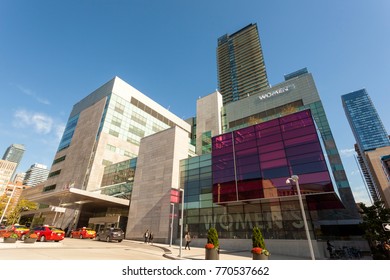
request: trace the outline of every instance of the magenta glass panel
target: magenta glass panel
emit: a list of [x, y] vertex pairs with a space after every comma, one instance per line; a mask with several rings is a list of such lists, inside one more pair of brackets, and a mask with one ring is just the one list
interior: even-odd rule
[[262, 160], [261, 165], [261, 167], [264, 169], [269, 169], [284, 166], [288, 166], [286, 158], [282, 158], [278, 159], [264, 162]]
[[277, 142], [266, 145], [262, 145], [258, 147], [259, 151], [260, 154], [265, 153], [271, 152], [271, 151], [284, 149], [284, 146], [282, 141], [278, 142]]
[[262, 146], [277, 142], [279, 142], [283, 141], [282, 135], [280, 134], [275, 134], [270, 136], [262, 138], [259, 138], [257, 142], [259, 146]]
[[299, 145], [302, 145], [302, 143], [319, 142], [318, 137], [316, 133], [312, 133], [314, 134], [310, 134], [297, 137], [290, 139], [286, 139], [284, 140], [284, 144], [287, 148], [288, 147]]
[[257, 136], [258, 138], [267, 137], [276, 134], [280, 134], [281, 132], [281, 130], [279, 126], [274, 126], [276, 127], [272, 127], [262, 130], [258, 130], [257, 132]]
[[237, 151], [238, 151], [251, 148], [256, 147], [257, 147], [257, 142], [256, 140], [252, 140], [252, 141], [245, 142], [238, 144], [237, 143], [234, 147], [236, 152]]
[[298, 137], [302, 135], [311, 134], [316, 132], [315, 126], [306, 126], [308, 127], [304, 127], [297, 129], [299, 128], [289, 131], [283, 132], [283, 139], [289, 139]]
[[307, 153], [317, 152], [322, 153], [322, 149], [321, 148], [320, 143], [311, 143], [307, 144], [293, 147], [286, 148], [286, 153], [287, 157], [289, 157]]
[[244, 200], [296, 195], [296, 186], [292, 184], [286, 185], [286, 179], [295, 174], [300, 177], [299, 183], [303, 194], [333, 191], [333, 187], [310, 111], [306, 110], [291, 115], [222, 135], [213, 138], [212, 160], [213, 164], [213, 201], [217, 203], [231, 202], [239, 200]]
[[275, 119], [273, 120], [272, 120], [258, 124], [257, 124], [254, 126], [256, 131], [267, 129], [267, 128], [275, 126], [279, 126], [279, 119]]
[[273, 151], [270, 153], [268, 153], [260, 154], [260, 161], [263, 162], [267, 161], [281, 158], [285, 158], [286, 156], [285, 151], [283, 150], [276, 150], [278, 151]]

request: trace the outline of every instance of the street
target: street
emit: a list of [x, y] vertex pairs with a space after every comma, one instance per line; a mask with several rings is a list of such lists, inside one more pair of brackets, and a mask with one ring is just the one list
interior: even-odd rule
[[12, 244], [7, 244], [1, 243], [0, 248], [0, 260], [167, 260], [163, 255], [164, 251], [160, 248], [139, 242], [129, 241], [125, 240], [121, 243], [113, 242], [107, 242], [85, 239], [78, 239], [66, 238], [60, 242], [37, 242], [33, 244], [23, 244], [20, 240], [16, 245]]

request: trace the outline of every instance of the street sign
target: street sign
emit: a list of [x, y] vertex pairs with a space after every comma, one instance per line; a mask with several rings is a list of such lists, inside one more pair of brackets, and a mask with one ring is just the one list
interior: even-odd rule
[[386, 231], [390, 231], [390, 223], [383, 223], [382, 225], [384, 230]]

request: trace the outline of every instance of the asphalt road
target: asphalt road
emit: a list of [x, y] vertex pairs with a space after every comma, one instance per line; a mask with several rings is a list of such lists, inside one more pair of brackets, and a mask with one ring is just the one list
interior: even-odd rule
[[120, 243], [115, 241], [111, 242], [107, 242], [85, 239], [76, 239], [66, 238], [60, 242], [37, 242], [33, 244], [22, 244], [20, 240], [17, 245], [9, 244], [2, 244], [0, 248], [0, 260], [167, 260], [164, 256], [164, 251], [160, 248], [139, 242], [129, 241], [125, 240]]

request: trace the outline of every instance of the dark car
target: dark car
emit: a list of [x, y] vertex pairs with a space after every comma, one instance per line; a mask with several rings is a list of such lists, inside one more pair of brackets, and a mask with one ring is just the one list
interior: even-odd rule
[[113, 240], [120, 242], [124, 239], [124, 233], [122, 229], [118, 228], [106, 228], [98, 233], [97, 238], [97, 240], [103, 241], [110, 242]]

